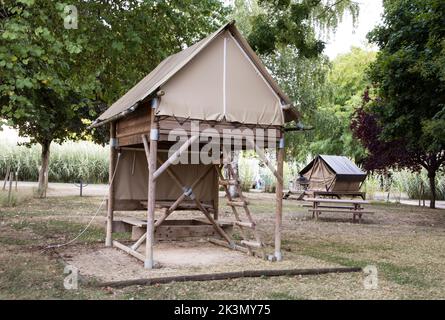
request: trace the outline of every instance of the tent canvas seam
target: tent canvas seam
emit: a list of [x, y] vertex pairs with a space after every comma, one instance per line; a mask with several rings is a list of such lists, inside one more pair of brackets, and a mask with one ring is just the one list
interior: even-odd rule
[[227, 38], [228, 37], [224, 36], [224, 42], [223, 65], [223, 112], [224, 118], [226, 115], [226, 78], [227, 60]]

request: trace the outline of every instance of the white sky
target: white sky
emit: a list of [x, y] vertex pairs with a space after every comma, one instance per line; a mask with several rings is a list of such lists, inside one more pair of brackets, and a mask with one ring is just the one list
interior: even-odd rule
[[358, 19], [358, 24], [356, 29], [353, 28], [352, 21], [352, 17], [348, 14], [339, 25], [335, 34], [330, 35], [330, 37], [327, 41], [326, 47], [324, 52], [330, 59], [334, 59], [339, 54], [345, 53], [350, 51], [351, 46], [355, 46], [365, 48], [365, 47], [370, 48], [365, 35], [380, 23], [383, 10], [382, 0], [357, 0], [360, 5], [360, 13]]

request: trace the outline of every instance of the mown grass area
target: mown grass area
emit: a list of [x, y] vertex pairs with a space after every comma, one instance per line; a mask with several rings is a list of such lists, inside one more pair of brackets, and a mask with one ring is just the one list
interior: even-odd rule
[[[363, 275], [359, 273], [343, 274], [331, 274], [318, 276], [241, 279], [222, 281], [177, 283], [146, 287], [136, 286], [119, 289], [102, 289], [81, 285], [80, 290], [72, 291], [63, 289], [63, 262], [54, 250], [44, 250], [47, 245], [64, 243], [74, 238], [88, 223], [102, 199], [89, 197], [53, 197], [45, 199], [28, 199], [14, 207], [0, 208], [0, 299], [17, 299], [29, 298], [46, 299], [209, 299], [215, 298], [228, 299], [236, 298], [243, 299], [359, 299], [363, 298], [378, 299], [405, 299], [409, 298], [432, 299], [445, 298], [445, 250], [443, 246], [445, 238], [445, 210], [434, 210], [403, 205], [373, 204], [369, 207], [376, 213], [366, 218], [363, 224], [351, 224], [349, 215], [325, 215], [317, 222], [311, 220], [305, 208], [295, 201], [285, 201], [285, 211], [283, 225], [283, 249], [285, 259], [294, 263], [297, 268], [301, 258], [307, 256], [323, 263], [347, 266], [358, 266], [375, 265], [378, 270], [379, 286], [377, 290], [366, 290], [363, 286]], [[253, 204], [251, 208], [260, 224], [268, 242], [273, 241], [274, 195], [250, 194]], [[80, 237], [73, 248], [99, 248], [103, 247], [105, 212], [103, 208], [93, 223], [91, 228]], [[228, 217], [229, 210], [222, 209], [221, 214], [223, 219]], [[123, 239], [129, 235], [117, 233], [116, 238]]]
[[21, 192], [11, 191], [11, 193], [8, 192], [8, 190], [0, 190], [0, 208], [3, 207], [14, 207], [20, 204], [29, 200], [33, 197], [33, 195], [32, 191]]

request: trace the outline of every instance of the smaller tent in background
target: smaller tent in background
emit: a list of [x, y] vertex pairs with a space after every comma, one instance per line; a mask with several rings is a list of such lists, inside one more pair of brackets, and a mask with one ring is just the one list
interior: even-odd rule
[[366, 179], [366, 174], [345, 156], [319, 155], [314, 159], [299, 173], [309, 181], [308, 190], [317, 190], [334, 192], [345, 191], [351, 192], [359, 190], [362, 182]]

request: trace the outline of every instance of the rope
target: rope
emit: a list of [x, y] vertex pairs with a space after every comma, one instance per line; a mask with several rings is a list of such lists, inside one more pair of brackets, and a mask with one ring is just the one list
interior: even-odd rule
[[[103, 198], [97, 210], [87, 225], [76, 237], [71, 240], [67, 242], [62, 244], [50, 245], [46, 246], [43, 250], [51, 249], [54, 248], [58, 248], [69, 245], [70, 244], [74, 242], [79, 238], [88, 230], [92, 223], [99, 213], [101, 209], [107, 198], [107, 193]], [[111, 187], [115, 177], [117, 170], [121, 154], [119, 151], [118, 155], [115, 168], [109, 184], [108, 191], [109, 191]]]

